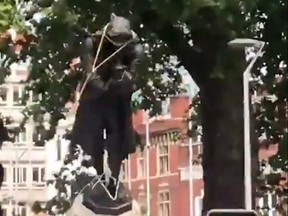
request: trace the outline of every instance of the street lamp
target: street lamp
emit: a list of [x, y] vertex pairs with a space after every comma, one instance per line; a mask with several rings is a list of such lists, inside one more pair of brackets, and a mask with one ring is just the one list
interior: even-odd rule
[[250, 95], [249, 90], [249, 79], [251, 72], [251, 70], [257, 59], [262, 56], [262, 50], [265, 46], [265, 42], [253, 39], [245, 38], [238, 38], [228, 42], [228, 46], [235, 49], [243, 49], [246, 47], [253, 47], [258, 49], [255, 55], [243, 73], [243, 93], [244, 123], [244, 173], [245, 195], [245, 210], [252, 210], [252, 188], [251, 167], [251, 155], [250, 132], [250, 109], [249, 105], [250, 105], [249, 99]]
[[147, 206], [147, 210], [146, 215], [149, 216], [151, 215], [150, 200], [150, 124], [151, 118], [150, 120], [149, 110], [147, 110], [146, 113], [145, 131], [146, 139], [146, 152], [145, 150], [146, 156], [146, 192]]
[[264, 45], [263, 44], [265, 45], [265, 42], [259, 40], [247, 38], [237, 38], [228, 42], [228, 46], [232, 48], [238, 48], [242, 49], [248, 47], [253, 47], [258, 48], [256, 47], [260, 48]]
[[251, 210], [235, 209], [213, 209], [215, 210], [210, 210], [207, 215], [208, 216], [257, 216], [257, 214], [256, 212]]

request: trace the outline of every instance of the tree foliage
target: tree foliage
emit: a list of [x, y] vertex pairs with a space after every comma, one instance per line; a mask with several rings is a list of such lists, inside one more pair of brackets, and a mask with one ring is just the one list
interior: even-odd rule
[[[95, 32], [101, 28], [107, 23], [111, 12], [127, 17], [132, 21], [134, 31], [139, 35], [146, 50], [146, 56], [139, 70], [138, 81], [142, 91], [143, 101], [140, 106], [146, 109], [150, 107], [155, 108], [159, 107], [159, 100], [164, 99], [167, 95], [175, 93], [180, 79], [176, 69], [182, 65], [191, 75], [201, 89], [209, 84], [208, 80], [215, 77], [223, 81], [223, 85], [229, 83], [238, 74], [230, 72], [236, 70], [236, 62], [240, 61], [241, 56], [237, 59], [226, 52], [228, 41], [237, 37], [255, 38], [266, 42], [265, 53], [253, 72], [255, 81], [253, 87], [262, 97], [255, 109], [256, 129], [257, 136], [265, 134], [270, 143], [280, 142], [280, 153], [272, 159], [273, 164], [287, 171], [287, 154], [282, 151], [287, 150], [287, 69], [286, 65], [287, 61], [287, 0], [195, 0], [165, 1], [161, 0], [147, 1], [121, 0], [123, 1], [107, 0], [98, 1], [90, 0], [63, 0], [59, 1], [47, 0], [19, 1], [23, 5], [22, 10], [18, 10], [18, 14], [25, 15], [30, 24], [21, 29], [35, 36], [34, 40], [21, 54], [22, 60], [28, 57], [31, 64], [28, 88], [41, 95], [40, 105], [36, 108], [29, 111], [42, 119], [43, 112], [50, 112], [52, 119], [52, 125], [56, 125], [58, 120], [63, 117], [64, 105], [67, 101], [74, 99], [73, 95], [79, 77], [65, 74], [72, 59], [79, 56], [80, 43], [84, 36]], [[15, 23], [9, 24], [5, 23], [6, 18], [0, 17], [0, 23], [7, 28]], [[163, 74], [170, 76], [170, 81], [163, 82]], [[12, 5], [16, 3], [12, 0], [6, 0], [3, 4]], [[260, 70], [265, 65], [267, 73], [260, 73]], [[12, 15], [13, 10], [9, 9], [7, 14]], [[275, 97], [271, 101], [271, 95]], [[38, 19], [41, 13], [42, 18]]]
[[[267, 68], [268, 73], [263, 75], [256, 71], [257, 78], [261, 78], [263, 85], [261, 90], [266, 91], [270, 94], [275, 94], [278, 98], [275, 103], [268, 100], [262, 102], [265, 106], [258, 115], [261, 129], [266, 122], [265, 131], [275, 139], [283, 133], [285, 114], [283, 110], [286, 98], [285, 90], [287, 86], [286, 67], [279, 68], [280, 63], [287, 60], [287, 38], [287, 24], [284, 20], [287, 15], [286, 2], [281, 0], [273, 2], [267, 1], [240, 1], [210, 0], [203, 1], [189, 0], [178, 2], [155, 1], [151, 2], [125, 1], [120, 3], [112, 1], [88, 1], [81, 2], [74, 0], [55, 1], [49, 0], [21, 1], [22, 9], [17, 11], [17, 7], [12, 8], [16, 2], [5, 0], [1, 9], [5, 12], [1, 18], [3, 28], [22, 26], [17, 28], [35, 35], [35, 41], [22, 53], [23, 57], [31, 56], [31, 71], [29, 87], [37, 93], [42, 94], [41, 104], [50, 112], [59, 114], [67, 101], [73, 99], [71, 95], [75, 89], [75, 80], [71, 77], [65, 75], [64, 71], [68, 69], [72, 59], [79, 56], [79, 46], [84, 36], [96, 32], [107, 22], [112, 11], [130, 18], [133, 24], [133, 28], [139, 35], [146, 48], [147, 57], [140, 69], [138, 78], [146, 99], [150, 99], [150, 102], [157, 98], [163, 99], [169, 94], [174, 93], [179, 79], [175, 66], [186, 65], [182, 53], [190, 49], [200, 53], [212, 47], [202, 44], [209, 38], [214, 38], [214, 44], [219, 40], [227, 40], [237, 37], [254, 37], [267, 42], [263, 59], [264, 64]], [[204, 75], [197, 71], [191, 71], [187, 68], [198, 84]], [[162, 83], [163, 68], [167, 69], [166, 73], [174, 79], [167, 83]], [[19, 14], [26, 17], [30, 24], [24, 26], [20, 21]], [[171, 62], [171, 55], [179, 58]], [[279, 115], [279, 120], [275, 121], [275, 114]], [[144, 99], [144, 108], [149, 108]], [[39, 20], [40, 12], [43, 17]], [[195, 59], [191, 55], [191, 61]], [[189, 46], [192, 42], [194, 46]], [[160, 32], [161, 27], [164, 31]], [[151, 17], [147, 15], [156, 15]], [[165, 24], [161, 26], [157, 24]]]

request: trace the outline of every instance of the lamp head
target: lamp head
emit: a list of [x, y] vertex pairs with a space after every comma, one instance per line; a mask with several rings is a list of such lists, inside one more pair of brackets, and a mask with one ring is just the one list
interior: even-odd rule
[[228, 46], [232, 48], [245, 49], [243, 48], [250, 47], [259, 48], [263, 46], [266, 43], [264, 42], [259, 40], [246, 38], [237, 38], [228, 42]]

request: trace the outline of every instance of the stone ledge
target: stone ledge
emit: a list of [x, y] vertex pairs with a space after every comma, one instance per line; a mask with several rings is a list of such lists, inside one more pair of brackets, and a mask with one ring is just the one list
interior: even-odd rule
[[[193, 165], [193, 169], [192, 167], [193, 172], [192, 175], [194, 180], [201, 179], [203, 179], [203, 170], [201, 165]], [[188, 181], [189, 179], [189, 167], [185, 167], [183, 168], [179, 168], [180, 176], [180, 181]]]

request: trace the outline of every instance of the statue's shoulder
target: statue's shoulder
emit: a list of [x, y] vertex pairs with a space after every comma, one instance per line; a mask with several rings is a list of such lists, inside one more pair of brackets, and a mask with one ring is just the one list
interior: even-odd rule
[[97, 38], [102, 36], [103, 32], [103, 30], [99, 30], [97, 31], [90, 36], [94, 37], [98, 37]]
[[91, 48], [90, 49], [97, 47], [100, 42], [101, 38], [101, 34], [96, 32], [97, 33], [91, 34], [86, 36], [84, 40], [86, 42], [83, 42], [87, 45], [85, 46], [89, 45], [87, 46]]
[[136, 43], [140, 42], [140, 40], [137, 34], [137, 33], [132, 30], [132, 39], [134, 43]]

